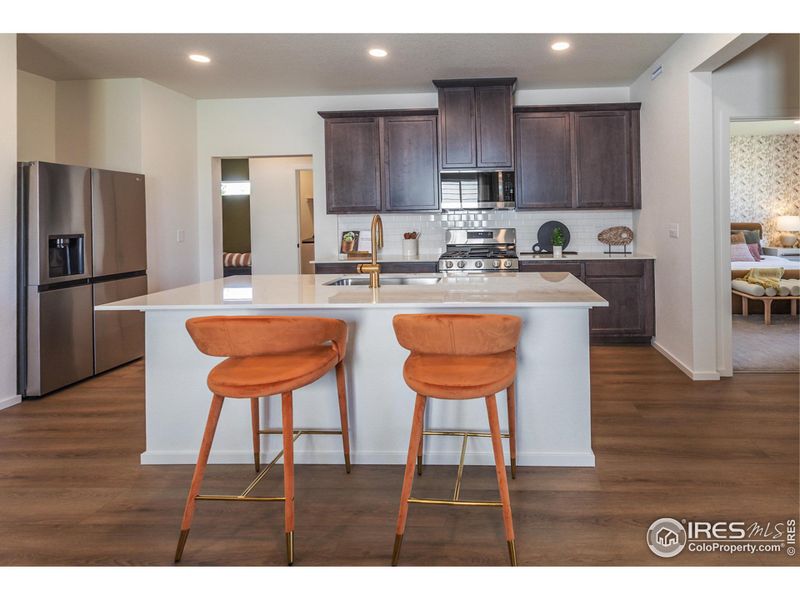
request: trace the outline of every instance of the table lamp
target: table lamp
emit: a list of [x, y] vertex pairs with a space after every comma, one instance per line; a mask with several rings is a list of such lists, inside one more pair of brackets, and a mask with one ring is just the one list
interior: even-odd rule
[[776, 220], [776, 229], [780, 232], [780, 239], [782, 247], [792, 247], [798, 242], [798, 237], [790, 232], [800, 232], [800, 216], [796, 215], [789, 215], [785, 216], [779, 216]]

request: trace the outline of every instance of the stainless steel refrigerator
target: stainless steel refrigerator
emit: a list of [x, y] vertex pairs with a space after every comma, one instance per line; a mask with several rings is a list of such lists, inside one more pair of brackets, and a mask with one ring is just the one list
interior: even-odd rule
[[144, 319], [142, 313], [126, 312], [94, 313], [94, 305], [146, 294], [146, 221], [144, 175], [41, 162], [20, 163], [18, 173], [18, 389], [22, 397], [36, 397], [138, 358], [144, 354]]

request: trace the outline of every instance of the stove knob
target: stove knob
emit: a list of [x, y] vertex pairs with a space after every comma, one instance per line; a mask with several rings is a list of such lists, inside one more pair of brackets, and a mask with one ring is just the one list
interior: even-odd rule
[[452, 268], [453, 266], [453, 261], [448, 260], [447, 262], [446, 260], [446, 267], [448, 268]]
[[466, 265], [465, 261], [461, 260], [460, 262], [459, 260], [457, 264], [458, 268], [464, 268]]
[[504, 267], [509, 268], [512, 266], [512, 261], [510, 260], [505, 260], [504, 263]]
[[502, 263], [498, 260], [494, 260], [492, 264], [493, 268], [499, 268], [501, 264]]
[[479, 269], [483, 267], [483, 262], [479, 260], [477, 261], [476, 261], [474, 266]]

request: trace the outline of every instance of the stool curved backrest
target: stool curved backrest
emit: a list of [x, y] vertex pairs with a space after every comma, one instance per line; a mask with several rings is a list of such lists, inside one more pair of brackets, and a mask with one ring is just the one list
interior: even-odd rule
[[481, 314], [404, 314], [394, 316], [393, 325], [399, 344], [413, 353], [445, 355], [468, 355], [475, 356], [495, 354], [516, 349], [521, 332], [522, 320], [518, 317], [507, 315]]
[[199, 350], [207, 355], [222, 357], [244, 357], [288, 353], [316, 347], [330, 342], [337, 353], [340, 361], [344, 358], [346, 352], [347, 336], [347, 325], [344, 321], [329, 318], [284, 316], [212, 316], [191, 318], [186, 321], [186, 328]]

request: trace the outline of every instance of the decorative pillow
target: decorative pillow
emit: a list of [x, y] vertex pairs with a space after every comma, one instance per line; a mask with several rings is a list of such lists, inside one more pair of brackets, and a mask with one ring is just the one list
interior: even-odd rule
[[730, 238], [731, 244], [747, 244], [746, 239], [742, 231], [732, 231]]
[[746, 243], [747, 246], [754, 260], [758, 262], [762, 260], [761, 255], [761, 249], [759, 243]]
[[742, 230], [741, 233], [743, 233], [745, 238], [745, 243], [750, 244], [758, 244], [761, 238], [760, 234], [758, 230]]
[[746, 243], [731, 243], [731, 262], [757, 262], [754, 258]]

